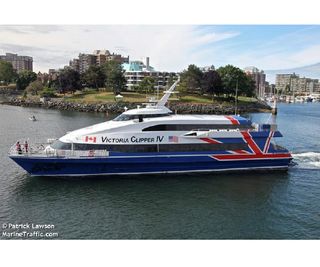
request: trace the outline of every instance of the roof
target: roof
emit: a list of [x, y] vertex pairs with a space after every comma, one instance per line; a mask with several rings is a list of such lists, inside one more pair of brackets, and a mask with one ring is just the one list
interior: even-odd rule
[[136, 115], [153, 114], [168, 114], [173, 112], [168, 109], [169, 108], [163, 107], [165, 106], [160, 107], [152, 106], [154, 107], [139, 108], [133, 109], [123, 112], [123, 114], [130, 115]]

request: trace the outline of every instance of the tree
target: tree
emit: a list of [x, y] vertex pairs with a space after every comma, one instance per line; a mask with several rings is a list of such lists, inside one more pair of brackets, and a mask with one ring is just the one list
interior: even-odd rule
[[42, 91], [40, 93], [41, 97], [54, 97], [56, 96], [55, 91], [54, 89], [48, 87], [44, 87]]
[[106, 79], [106, 75], [102, 67], [93, 65], [91, 66], [90, 66], [88, 70], [83, 74], [82, 79], [83, 83], [87, 85], [86, 86], [95, 88], [97, 89], [104, 86], [105, 84]]
[[48, 87], [56, 91], [59, 91], [60, 87], [60, 84], [58, 79], [53, 79], [55, 80], [49, 80], [48, 83]]
[[153, 77], [147, 76], [148, 77], [144, 77], [144, 79], [139, 83], [138, 87], [138, 91], [143, 92], [145, 92], [146, 96], [149, 93], [154, 91], [155, 83], [155, 79]]
[[12, 81], [16, 78], [16, 73], [11, 63], [1, 60], [0, 61], [0, 82], [4, 82], [6, 84], [10, 83]]
[[201, 82], [203, 75], [202, 71], [197, 66], [192, 64], [193, 65], [189, 65], [187, 70], [184, 70], [182, 74], [181, 75], [181, 80], [180, 84], [179, 89], [180, 90], [186, 93], [194, 93], [196, 92], [201, 93]]
[[222, 92], [222, 83], [221, 78], [218, 72], [214, 70], [209, 70], [203, 74], [202, 84], [201, 86], [203, 91], [212, 95], [212, 100], [214, 94], [220, 95]]
[[41, 81], [37, 80], [32, 82], [26, 87], [26, 89], [25, 90], [33, 95], [38, 95], [39, 92], [43, 90], [44, 87]]
[[103, 69], [106, 77], [106, 83], [105, 81], [106, 86], [112, 89], [115, 95], [119, 94], [123, 90], [126, 88], [126, 79], [124, 75], [124, 71], [120, 63], [116, 61], [112, 60], [107, 62], [103, 65]]
[[63, 69], [58, 76], [59, 88], [58, 90], [62, 93], [71, 92], [73, 92], [81, 88], [80, 77], [80, 76], [79, 72], [69, 68], [65, 69]]
[[227, 66], [221, 67], [216, 71], [218, 72], [220, 76], [222, 81], [223, 93], [227, 94], [236, 95], [236, 88], [238, 88], [238, 95], [254, 96], [254, 90], [255, 88], [253, 80], [249, 77], [240, 69], [234, 66], [230, 65], [225, 65]]
[[18, 77], [16, 81], [16, 86], [18, 90], [25, 90], [28, 85], [32, 82], [38, 79], [36, 73], [32, 72], [33, 71], [23, 70], [25, 71], [21, 71], [18, 75]]

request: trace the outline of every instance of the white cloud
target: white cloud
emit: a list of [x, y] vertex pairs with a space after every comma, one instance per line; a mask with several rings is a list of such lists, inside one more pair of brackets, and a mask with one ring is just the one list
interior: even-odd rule
[[216, 42], [231, 38], [235, 37], [236, 36], [240, 34], [235, 32], [218, 33], [212, 32], [213, 33], [209, 33], [203, 34], [199, 36], [191, 42], [195, 45], [205, 45], [207, 44]]
[[71, 58], [75, 57], [80, 53], [89, 53], [96, 49], [108, 49], [112, 52], [116, 52], [125, 55], [130, 55], [130, 59], [142, 59], [149, 56], [151, 61], [151, 65], [160, 70], [179, 71], [187, 67], [187, 65], [201, 60], [194, 51], [201, 50], [201, 46], [211, 44], [219, 41], [237, 36], [238, 33], [228, 32], [202, 32], [197, 26], [183, 25], [168, 26], [162, 25], [147, 26], [131, 25], [126, 26], [118, 25], [61, 26], [40, 25], [38, 26], [0, 26], [1, 35], [5, 41], [4, 45], [0, 40], [0, 53], [9, 52], [14, 52], [20, 54], [27, 54], [34, 57], [34, 70], [46, 71], [50, 68], [63, 67]]
[[318, 45], [312, 45], [294, 54], [290, 57], [292, 61], [299, 63], [303, 61], [304, 65], [317, 63], [320, 62], [320, 44]]
[[80, 53], [90, 53], [96, 49], [108, 49], [112, 52], [120, 53], [125, 56], [129, 55], [131, 59], [143, 59], [149, 55], [151, 65], [159, 70], [180, 71], [192, 63], [201, 66], [213, 64], [217, 67], [227, 64], [233, 64], [240, 67], [255, 66], [263, 70], [292, 68], [320, 62], [320, 45], [311, 40], [306, 44], [295, 41], [295, 49], [288, 50], [284, 44], [291, 44], [303, 33], [304, 39], [311, 35], [313, 29], [304, 32], [300, 31], [276, 38], [263, 41], [258, 45], [250, 47], [251, 42], [237, 37], [242, 37], [239, 32], [231, 31], [223, 31], [218, 26], [212, 27], [206, 27], [187, 25], [80, 25], [48, 25], [8, 26], [0, 26], [0, 54], [7, 52], [12, 52], [20, 54], [34, 56], [34, 70], [46, 71], [50, 68], [58, 68], [68, 64], [69, 60], [75, 57]]

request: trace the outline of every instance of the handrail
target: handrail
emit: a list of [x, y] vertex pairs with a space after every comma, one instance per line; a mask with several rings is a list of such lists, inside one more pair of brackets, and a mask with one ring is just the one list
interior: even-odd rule
[[[50, 149], [46, 149], [46, 147], [51, 143], [39, 143], [29, 144], [28, 142], [28, 149], [25, 148], [24, 143], [18, 140], [14, 145], [10, 147], [9, 152], [8, 152], [10, 156], [35, 157], [33, 156], [40, 157], [46, 157], [69, 158], [74, 158], [87, 157], [91, 158], [98, 157], [105, 157], [109, 156], [109, 151], [105, 150], [72, 150]], [[17, 142], [21, 142], [21, 149], [22, 150], [18, 151], [16, 146]]]

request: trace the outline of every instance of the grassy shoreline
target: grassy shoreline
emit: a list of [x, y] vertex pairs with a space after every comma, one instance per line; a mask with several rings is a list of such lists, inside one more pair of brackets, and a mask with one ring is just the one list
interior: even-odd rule
[[[79, 91], [73, 94], [60, 95], [63, 99], [63, 101], [85, 104], [93, 104], [114, 103], [118, 103], [113, 92], [103, 91], [87, 90], [89, 91]], [[186, 95], [178, 96], [174, 94], [169, 98], [169, 101], [174, 102], [186, 103], [195, 104], [217, 104], [234, 105], [234, 98], [231, 102], [229, 98], [217, 97], [212, 98], [212, 96], [206, 95]], [[157, 99], [157, 96], [153, 94], [145, 95], [147, 94], [132, 92], [122, 92], [121, 94], [123, 97], [122, 102], [135, 103], [145, 103], [149, 101], [150, 97]], [[240, 96], [238, 98], [238, 103], [239, 105], [243, 104], [244, 105], [248, 103], [253, 103], [259, 101], [255, 98], [252, 98]], [[158, 96], [161, 98], [162, 94]]]
[[[12, 95], [9, 100], [2, 103], [6, 104], [27, 107], [38, 107], [50, 109], [55, 109], [86, 112], [97, 112], [122, 113], [125, 107], [130, 109], [135, 108], [143, 103], [148, 103], [150, 98], [145, 97], [147, 95], [134, 92], [122, 92], [123, 99], [120, 101], [116, 101], [115, 96], [112, 92], [108, 91], [86, 90], [84, 91], [79, 91], [72, 94], [58, 95], [48, 101], [41, 101], [40, 96], [38, 95], [29, 95], [25, 97], [22, 95]], [[185, 114], [234, 114], [235, 106], [235, 99], [225, 97], [213, 98], [208, 95], [181, 95], [173, 94], [169, 99], [168, 106], [172, 111]], [[238, 113], [261, 112], [269, 112], [270, 108], [265, 104], [255, 98], [251, 98], [239, 96], [238, 101]], [[148, 97], [152, 96], [156, 99], [155, 95], [148, 95]]]

